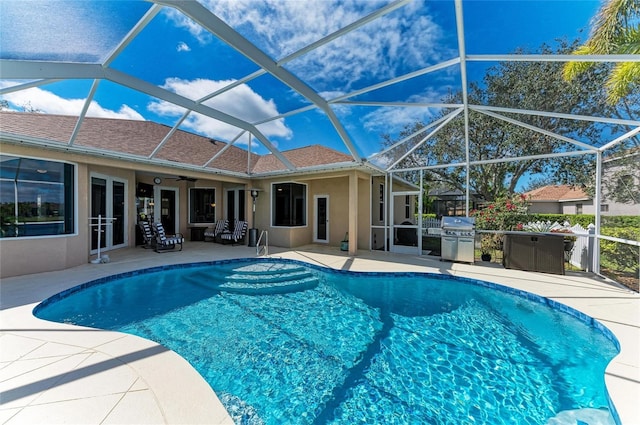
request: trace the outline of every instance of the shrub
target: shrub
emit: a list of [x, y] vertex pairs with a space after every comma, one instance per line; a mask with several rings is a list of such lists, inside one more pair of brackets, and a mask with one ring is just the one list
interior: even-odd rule
[[526, 197], [522, 195], [516, 195], [510, 198], [500, 198], [491, 203], [487, 204], [483, 209], [472, 210], [469, 215], [475, 217], [476, 228], [483, 230], [513, 230], [523, 223], [527, 221], [527, 213], [528, 203]]
[[640, 231], [640, 215], [638, 216], [601, 216], [601, 223], [602, 227], [623, 227], [639, 229]]
[[[601, 239], [600, 244], [600, 251], [603, 260], [612, 264], [620, 271], [631, 271], [638, 275], [640, 266], [639, 259], [639, 254], [640, 248], [632, 245], [618, 242]], [[618, 238], [632, 240], [640, 241], [640, 231], [635, 229], [625, 228], [617, 227], [619, 228], [607, 228], [606, 235]]]

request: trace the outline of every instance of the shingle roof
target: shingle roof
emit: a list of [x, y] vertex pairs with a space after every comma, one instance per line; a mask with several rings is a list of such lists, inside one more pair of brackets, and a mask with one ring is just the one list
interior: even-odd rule
[[[282, 152], [283, 155], [295, 166], [300, 168], [339, 163], [350, 162], [354, 162], [351, 156], [320, 145], [313, 145]], [[268, 154], [260, 157], [257, 162], [254, 168], [254, 173], [263, 173], [275, 171], [282, 171], [286, 169], [273, 154]]]
[[528, 192], [524, 193], [531, 201], [553, 201], [564, 202], [574, 200], [583, 200], [590, 199], [588, 195], [580, 188], [567, 185], [547, 185]]
[[[142, 121], [86, 117], [73, 143], [75, 147], [87, 147], [118, 152], [145, 157], [149, 157], [171, 130], [168, 126], [149, 121]], [[223, 153], [208, 164], [207, 168], [239, 173], [247, 172], [247, 161], [248, 151], [235, 146], [230, 146], [226, 143], [177, 129], [154, 154], [155, 158], [199, 166], [203, 166], [226, 147]], [[71, 116], [0, 111], [0, 132], [41, 139], [62, 145], [68, 144], [79, 117]], [[300, 168], [348, 162], [353, 162], [353, 157], [319, 145], [315, 145], [281, 152], [295, 166]], [[287, 169], [273, 154], [263, 155], [251, 154], [251, 172], [255, 174], [282, 171]]]

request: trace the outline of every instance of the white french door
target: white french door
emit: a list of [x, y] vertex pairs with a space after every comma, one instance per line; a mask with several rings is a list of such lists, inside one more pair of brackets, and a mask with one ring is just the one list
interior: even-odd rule
[[[128, 235], [126, 230], [128, 227], [128, 219], [127, 215], [128, 207], [128, 184], [127, 180], [117, 178], [105, 175], [97, 174], [92, 173], [90, 177], [91, 185], [90, 205], [91, 217], [90, 223], [93, 225], [90, 227], [91, 237], [91, 253], [97, 252], [98, 246], [98, 239], [100, 239], [100, 248], [107, 250], [126, 246], [128, 241]], [[99, 229], [96, 225], [98, 224], [97, 216], [102, 216], [102, 225]]]

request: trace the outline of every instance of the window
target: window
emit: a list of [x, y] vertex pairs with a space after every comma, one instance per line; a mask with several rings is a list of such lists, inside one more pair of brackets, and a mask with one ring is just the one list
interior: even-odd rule
[[405, 198], [405, 218], [408, 219], [410, 218], [410, 213], [411, 207], [410, 209], [411, 204], [411, 200], [410, 195], [406, 195]]
[[189, 193], [189, 223], [215, 223], [215, 189], [211, 188], [190, 188]]
[[583, 204], [581, 203], [577, 203], [576, 206], [576, 214], [583, 214]]
[[74, 165], [55, 161], [0, 155], [0, 237], [19, 237], [72, 234], [75, 230], [74, 205], [74, 175], [75, 169]]
[[609, 205], [607, 204], [601, 204], [600, 209], [601, 212], [608, 212], [609, 210]]
[[380, 222], [384, 221], [384, 214], [385, 210], [384, 205], [384, 184], [381, 183], [379, 186], [379, 220]]
[[306, 185], [294, 183], [281, 183], [272, 185], [272, 214], [273, 226], [306, 226]]

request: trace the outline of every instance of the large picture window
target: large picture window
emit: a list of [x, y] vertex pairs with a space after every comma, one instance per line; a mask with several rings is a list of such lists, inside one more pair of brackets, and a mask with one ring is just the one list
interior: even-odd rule
[[273, 226], [285, 226], [289, 227], [300, 226], [306, 226], [306, 203], [307, 205], [306, 185], [294, 183], [280, 183], [272, 185], [272, 214]]
[[215, 188], [190, 188], [189, 193], [189, 222], [193, 224], [200, 223], [215, 223]]
[[74, 207], [74, 166], [70, 164], [47, 160], [0, 155], [0, 238], [72, 234], [75, 230]]

